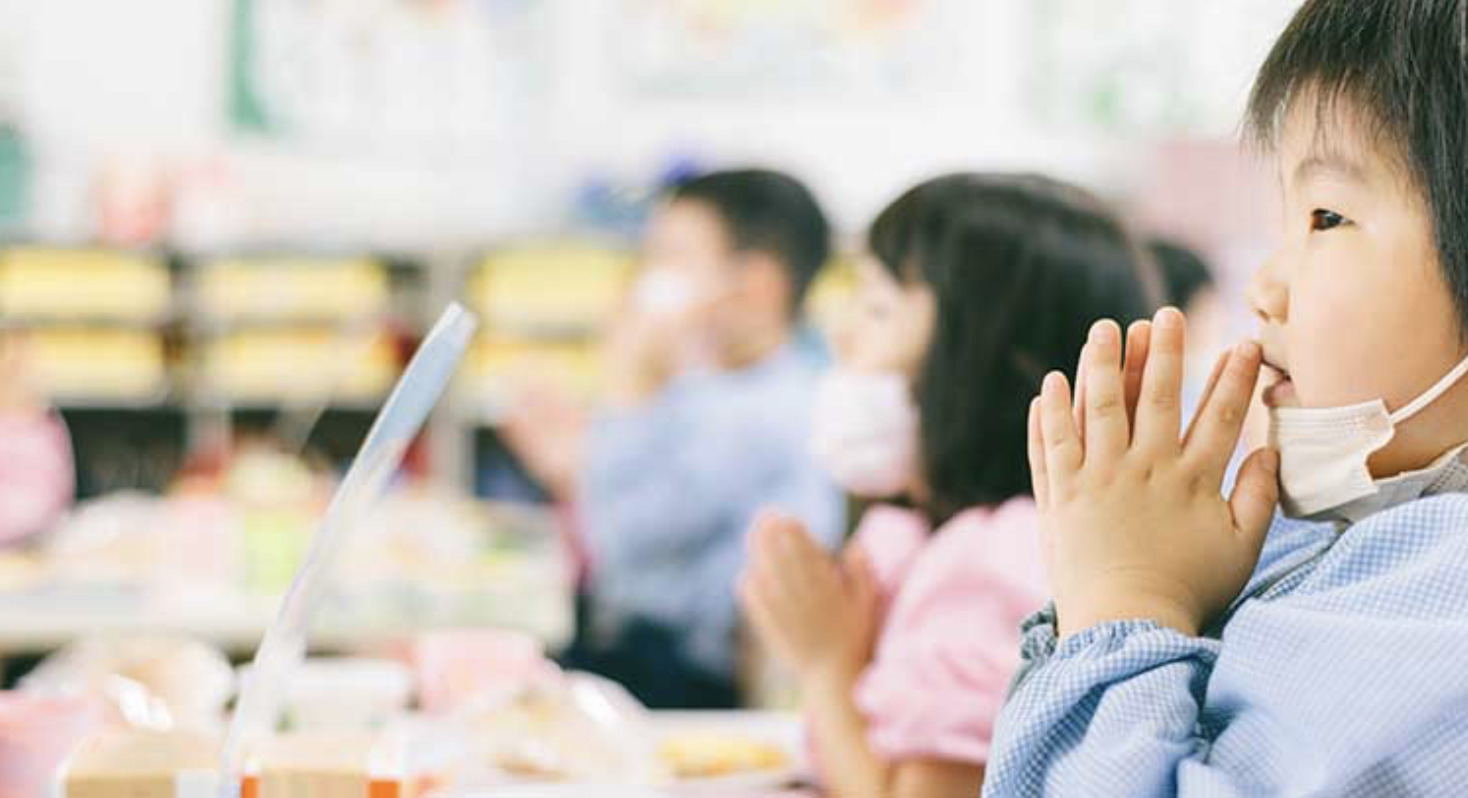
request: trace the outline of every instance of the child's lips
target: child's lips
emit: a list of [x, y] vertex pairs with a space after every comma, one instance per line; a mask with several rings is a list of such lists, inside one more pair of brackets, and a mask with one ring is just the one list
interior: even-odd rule
[[1298, 401], [1292, 380], [1288, 373], [1274, 366], [1266, 364], [1265, 369], [1266, 386], [1263, 390], [1261, 396], [1264, 405], [1269, 408], [1292, 407], [1298, 406]]

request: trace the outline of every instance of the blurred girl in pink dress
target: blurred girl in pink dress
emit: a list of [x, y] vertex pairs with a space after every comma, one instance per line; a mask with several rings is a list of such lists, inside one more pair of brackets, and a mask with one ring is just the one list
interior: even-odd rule
[[1040, 607], [1047, 596], [1026, 454], [1028, 406], [1047, 370], [1071, 368], [1093, 318], [1142, 319], [1151, 311], [1141, 255], [1120, 223], [1096, 200], [1078, 189], [1038, 176], [955, 174], [920, 184], [883, 211], [872, 225], [849, 318], [837, 338], [839, 365], [826, 379], [817, 401], [813, 442], [819, 461], [852, 495], [874, 501], [842, 555], [833, 558], [798, 523], [771, 511], [756, 522], [750, 536], [751, 561], [740, 588], [747, 619], [762, 641], [800, 681], [814, 752], [826, 788], [832, 796], [975, 796], [980, 791], [994, 723], [1016, 666], [1021, 620]]

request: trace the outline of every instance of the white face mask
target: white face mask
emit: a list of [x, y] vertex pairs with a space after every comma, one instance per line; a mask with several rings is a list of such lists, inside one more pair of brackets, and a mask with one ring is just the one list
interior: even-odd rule
[[637, 311], [653, 316], [677, 316], [689, 310], [698, 298], [698, 291], [693, 279], [679, 271], [667, 268], [650, 268], [641, 275], [634, 284], [632, 302]]
[[1416, 415], [1441, 396], [1468, 373], [1467, 358], [1427, 391], [1394, 413], [1389, 413], [1383, 400], [1379, 399], [1339, 408], [1275, 408], [1270, 411], [1270, 444], [1281, 454], [1279, 478], [1282, 508], [1287, 517], [1316, 520], [1357, 519], [1379, 508], [1370, 506], [1377, 499], [1385, 497], [1368, 469], [1368, 457], [1393, 439], [1396, 427]]
[[823, 377], [817, 391], [813, 408], [812, 445], [815, 459], [845, 490], [864, 498], [882, 498], [901, 494], [909, 488], [917, 466], [918, 434], [918, 413], [905, 378], [896, 374], [870, 374], [835, 369]]

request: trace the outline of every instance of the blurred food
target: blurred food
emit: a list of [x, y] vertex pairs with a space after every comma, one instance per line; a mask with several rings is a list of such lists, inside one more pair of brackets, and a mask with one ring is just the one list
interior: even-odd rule
[[790, 755], [780, 746], [756, 739], [712, 732], [699, 731], [674, 735], [665, 739], [659, 749], [659, 757], [679, 779], [713, 778], [757, 771], [774, 771], [789, 767], [791, 763]]
[[[308, 659], [300, 664], [290, 676], [282, 701], [282, 726], [293, 731], [312, 732], [363, 732], [382, 729], [408, 709], [414, 694], [414, 675], [407, 666], [394, 661], [363, 658], [323, 658]], [[241, 685], [250, 678], [251, 668], [247, 666], [241, 669]]]
[[104, 720], [111, 726], [161, 731], [184, 730], [216, 730], [223, 724], [224, 710], [235, 691], [234, 673], [225, 657], [217, 649], [198, 641], [165, 637], [138, 637], [130, 638], [97, 638], [80, 641], [50, 656], [22, 680], [21, 687], [26, 694], [89, 701], [105, 709]]

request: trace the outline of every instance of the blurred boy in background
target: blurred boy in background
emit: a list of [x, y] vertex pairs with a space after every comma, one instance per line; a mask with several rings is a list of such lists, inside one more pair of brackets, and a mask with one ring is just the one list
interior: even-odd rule
[[820, 359], [795, 340], [796, 320], [804, 295], [829, 253], [829, 225], [809, 190], [791, 177], [764, 169], [711, 173], [679, 184], [653, 218], [645, 237], [643, 271], [626, 310], [607, 340], [608, 378], [606, 404], [589, 418], [548, 396], [523, 401], [506, 426], [506, 440], [534, 475], [560, 499], [574, 502], [590, 563], [587, 616], [566, 663], [617, 679], [651, 707], [731, 707], [740, 702], [735, 682], [738, 617], [733, 585], [744, 564], [744, 533], [762, 505], [791, 506], [819, 542], [832, 547], [842, 534], [842, 498], [808, 454], [810, 408]]
[[63, 423], [34, 388], [24, 342], [18, 333], [0, 331], [0, 545], [16, 543], [51, 528], [68, 507], [73, 495], [75, 478], [70, 439]]

